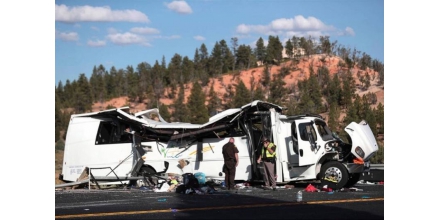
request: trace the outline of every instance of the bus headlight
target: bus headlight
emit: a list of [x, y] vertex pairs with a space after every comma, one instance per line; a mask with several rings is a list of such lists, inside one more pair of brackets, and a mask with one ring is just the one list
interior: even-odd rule
[[355, 149], [356, 155], [357, 153], [360, 157], [364, 158], [365, 154], [363, 150], [362, 151], [362, 147], [361, 149], [358, 145]]

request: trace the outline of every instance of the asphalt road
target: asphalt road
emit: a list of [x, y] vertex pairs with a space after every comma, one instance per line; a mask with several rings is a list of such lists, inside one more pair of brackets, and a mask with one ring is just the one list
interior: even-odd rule
[[384, 219], [384, 185], [377, 185], [356, 184], [356, 188], [363, 191], [303, 192], [303, 202], [296, 202], [296, 194], [299, 190], [303, 190], [309, 184], [296, 184], [294, 189], [280, 188], [276, 191], [267, 191], [254, 187], [229, 191], [219, 189], [211, 194], [185, 194], [147, 191], [138, 189], [114, 189], [92, 190], [83, 189], [55, 191], [55, 219], [61, 219]]

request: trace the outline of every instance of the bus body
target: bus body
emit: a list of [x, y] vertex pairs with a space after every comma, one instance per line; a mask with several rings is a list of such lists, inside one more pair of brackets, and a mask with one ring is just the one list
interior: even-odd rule
[[264, 136], [276, 145], [276, 182], [281, 183], [309, 180], [320, 180], [334, 188], [348, 187], [354, 185], [359, 179], [362, 173], [368, 172], [370, 168], [370, 160], [378, 150], [377, 142], [368, 124], [364, 120], [359, 123], [352, 122], [344, 129], [350, 136], [349, 143], [345, 143], [331, 131], [320, 115], [300, 115], [288, 116], [282, 114], [283, 108], [274, 104], [257, 100], [239, 108], [229, 109], [211, 117], [206, 124], [169, 123], [162, 119], [157, 109], [152, 109], [129, 115], [128, 108], [121, 108], [92, 113], [72, 115], [67, 132], [61, 179], [67, 182], [76, 181], [86, 167], [93, 168], [94, 177], [143, 177], [164, 171], [175, 174], [203, 172], [207, 179], [224, 180], [222, 147], [227, 143], [230, 137], [234, 137], [236, 146], [239, 152], [239, 164], [236, 171], [236, 180], [249, 181], [263, 181], [263, 165], [256, 162], [262, 150], [262, 140]]

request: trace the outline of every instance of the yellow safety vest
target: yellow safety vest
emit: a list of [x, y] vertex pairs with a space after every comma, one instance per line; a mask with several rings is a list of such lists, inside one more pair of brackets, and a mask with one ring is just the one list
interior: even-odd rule
[[[276, 156], [276, 152], [274, 151], [272, 155], [269, 151], [270, 150], [265, 150], [265, 149], [263, 146], [262, 151], [262, 156], [264, 153], [264, 151], [266, 151], [266, 158], [272, 158]], [[268, 146], [268, 148], [272, 147], [275, 145], [272, 143], [271, 142]]]

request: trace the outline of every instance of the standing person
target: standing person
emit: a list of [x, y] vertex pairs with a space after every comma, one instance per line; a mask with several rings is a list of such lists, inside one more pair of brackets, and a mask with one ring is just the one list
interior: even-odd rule
[[275, 192], [276, 188], [276, 184], [274, 176], [274, 172], [276, 155], [276, 146], [272, 143], [266, 138], [263, 138], [263, 146], [262, 152], [258, 159], [257, 158], [257, 163], [260, 163], [262, 159], [263, 161], [264, 175], [264, 180], [265, 184], [264, 189], [267, 190], [272, 188]]
[[225, 184], [227, 189], [229, 190], [233, 190], [235, 185], [235, 179], [236, 167], [238, 166], [239, 162], [238, 154], [239, 152], [237, 148], [234, 143], [235, 140], [232, 136], [227, 143], [223, 146], [222, 153], [224, 158], [224, 162], [223, 171], [225, 174]]

